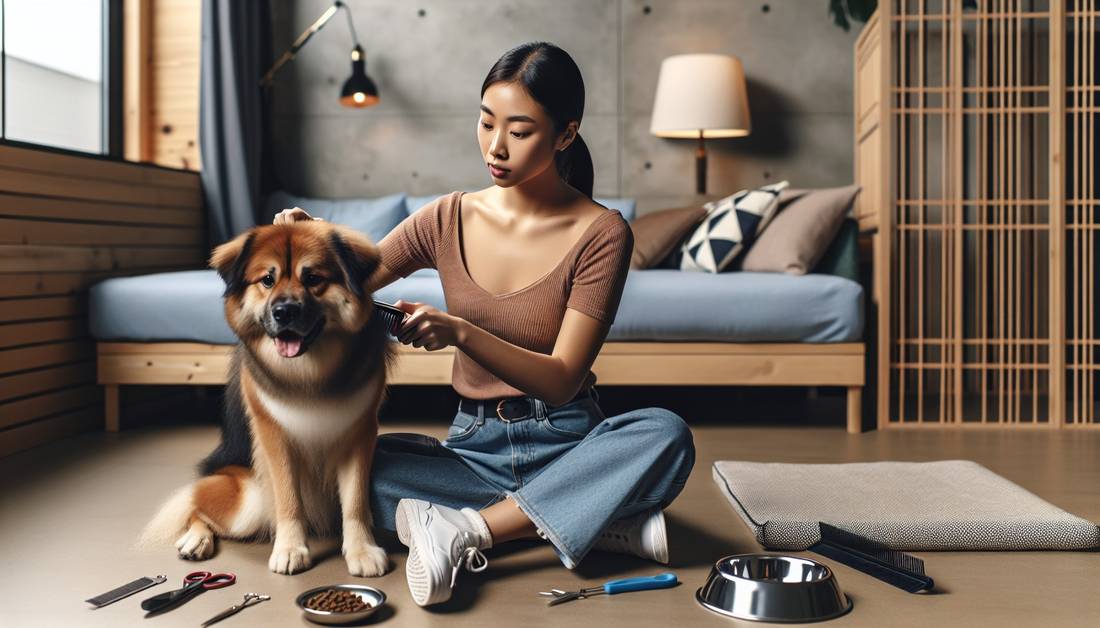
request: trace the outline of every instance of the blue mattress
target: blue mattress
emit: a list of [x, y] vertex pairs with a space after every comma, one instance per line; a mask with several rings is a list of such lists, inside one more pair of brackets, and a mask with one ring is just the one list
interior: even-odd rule
[[[618, 314], [608, 336], [609, 341], [821, 342], [857, 342], [863, 334], [863, 288], [851, 280], [831, 275], [733, 272], [714, 274], [664, 269], [648, 269], [629, 272]], [[225, 285], [214, 270], [196, 270], [108, 279], [91, 287], [89, 313], [91, 334], [100, 341], [187, 341], [233, 345], [236, 339], [224, 320], [222, 293]], [[435, 269], [422, 269], [378, 291], [374, 297], [389, 302], [400, 300], [424, 302], [445, 310], [441, 284]]]

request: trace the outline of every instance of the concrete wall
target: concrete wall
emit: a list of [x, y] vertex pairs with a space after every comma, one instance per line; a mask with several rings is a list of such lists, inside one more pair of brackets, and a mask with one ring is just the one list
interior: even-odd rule
[[[720, 52], [740, 56], [747, 75], [753, 132], [748, 138], [708, 140], [710, 198], [786, 178], [795, 186], [830, 186], [852, 182], [852, 48], [859, 28], [846, 33], [830, 22], [826, 0], [415, 0], [350, 0], [357, 29], [366, 52], [368, 73], [380, 87], [381, 104], [360, 111], [338, 105], [339, 88], [350, 73], [351, 39], [344, 15], [339, 14], [277, 75], [275, 91], [276, 164], [286, 188], [298, 194], [335, 197], [374, 196], [399, 191], [420, 195], [491, 186], [475, 137], [481, 83], [493, 63], [509, 48], [530, 40], [548, 40], [569, 52], [581, 69], [586, 85], [586, 110], [580, 131], [594, 156], [596, 196], [629, 196], [638, 199], [640, 212], [701, 200], [694, 196], [694, 141], [657, 138], [648, 131], [660, 60], [669, 55], [692, 52]], [[324, 0], [273, 0], [274, 42], [277, 55], [331, 3]]]
[[6, 62], [8, 77], [5, 138], [95, 153], [102, 152], [101, 122], [102, 84], [8, 55]]

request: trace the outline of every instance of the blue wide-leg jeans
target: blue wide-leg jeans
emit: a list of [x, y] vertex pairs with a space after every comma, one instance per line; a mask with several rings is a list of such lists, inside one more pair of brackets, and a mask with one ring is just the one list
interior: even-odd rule
[[682, 491], [694, 465], [695, 451], [691, 430], [679, 415], [662, 408], [644, 408], [607, 418], [598, 405], [598, 394], [593, 387], [590, 395], [556, 407], [529, 396], [531, 411], [527, 417], [502, 421], [498, 416], [457, 412], [445, 442], [422, 434], [386, 434], [379, 437], [371, 473], [370, 500], [375, 526], [394, 531], [396, 503], [403, 498], [415, 498], [454, 508], [470, 507], [478, 511], [510, 496], [550, 542], [567, 569], [575, 568], [611, 522], [655, 507], [666, 508]]

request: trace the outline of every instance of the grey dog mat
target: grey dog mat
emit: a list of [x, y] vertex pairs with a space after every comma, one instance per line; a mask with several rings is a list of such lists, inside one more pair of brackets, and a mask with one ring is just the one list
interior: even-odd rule
[[832, 464], [803, 464], [720, 461], [713, 464], [713, 478], [730, 504], [754, 533], [757, 541], [767, 549], [803, 550], [820, 540], [818, 522], [823, 521], [898, 550], [1080, 550], [1100, 547], [1100, 526], [1060, 509], [971, 460], [946, 460], [930, 462], [883, 462]]

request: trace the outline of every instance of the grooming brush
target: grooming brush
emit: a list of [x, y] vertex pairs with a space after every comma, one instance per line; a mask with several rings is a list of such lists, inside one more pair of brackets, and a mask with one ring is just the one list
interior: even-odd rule
[[387, 322], [391, 334], [394, 334], [407, 315], [407, 313], [394, 305], [377, 300], [373, 301], [377, 315]]
[[104, 593], [85, 600], [98, 608], [113, 603], [126, 597], [155, 585], [165, 582], [167, 578], [165, 575], [159, 575], [154, 578], [146, 577], [140, 578]]
[[835, 527], [823, 522], [819, 522], [821, 540], [808, 548], [808, 550], [835, 560], [911, 593], [930, 590], [934, 587], [933, 579], [925, 575], [923, 560], [896, 550], [886, 548], [875, 542], [853, 533]]

